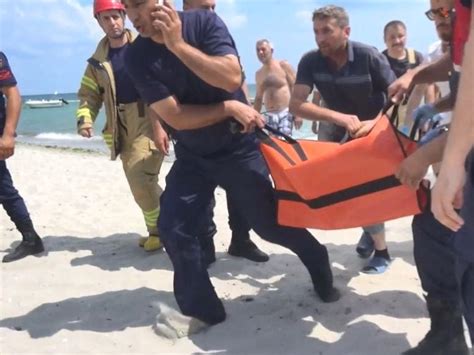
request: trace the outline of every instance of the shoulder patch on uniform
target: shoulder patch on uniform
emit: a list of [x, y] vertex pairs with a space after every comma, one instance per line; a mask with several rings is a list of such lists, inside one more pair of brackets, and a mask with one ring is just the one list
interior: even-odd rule
[[9, 69], [5, 69], [1, 70], [0, 68], [0, 81], [6, 80], [11, 78], [12, 76], [12, 74], [10, 70]]

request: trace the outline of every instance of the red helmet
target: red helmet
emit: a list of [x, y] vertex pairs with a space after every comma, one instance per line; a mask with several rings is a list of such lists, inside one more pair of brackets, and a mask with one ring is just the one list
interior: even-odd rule
[[122, 4], [121, 0], [94, 0], [93, 10], [94, 16], [95, 17], [97, 17], [97, 14], [104, 11], [111, 10], [119, 10], [124, 11], [125, 9], [124, 5]]

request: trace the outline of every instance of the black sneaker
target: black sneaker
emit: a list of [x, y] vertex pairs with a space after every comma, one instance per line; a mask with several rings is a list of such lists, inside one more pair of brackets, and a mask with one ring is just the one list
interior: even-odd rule
[[8, 254], [3, 257], [2, 262], [5, 263], [12, 262], [23, 258], [27, 256], [32, 255], [38, 254], [44, 251], [44, 247], [41, 239], [39, 238], [32, 241], [27, 241], [23, 240], [12, 252]]
[[265, 253], [260, 250], [250, 239], [242, 243], [231, 243], [228, 250], [228, 254], [238, 257], [242, 257], [255, 262], [265, 262], [269, 260], [269, 256]]

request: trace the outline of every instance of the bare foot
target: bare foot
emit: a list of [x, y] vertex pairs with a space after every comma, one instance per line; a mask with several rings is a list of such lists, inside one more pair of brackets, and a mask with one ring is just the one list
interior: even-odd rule
[[173, 340], [185, 337], [200, 332], [209, 327], [210, 325], [196, 318], [186, 316], [162, 303], [158, 303], [159, 312], [156, 319], [156, 322], [153, 326], [155, 333], [160, 336]]

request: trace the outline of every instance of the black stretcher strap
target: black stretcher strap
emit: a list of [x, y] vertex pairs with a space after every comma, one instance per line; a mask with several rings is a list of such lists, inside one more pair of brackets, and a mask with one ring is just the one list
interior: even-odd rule
[[[306, 161], [308, 159], [303, 149], [297, 140], [286, 134], [268, 125], [265, 125], [265, 129], [275, 135], [283, 138], [286, 143], [290, 144], [297, 154], [301, 161]], [[292, 166], [296, 165], [296, 164], [281, 147], [272, 140], [269, 135], [262, 130], [257, 128], [256, 132], [257, 136], [261, 141], [262, 143], [267, 145], [274, 149], [284, 157]]]
[[256, 130], [256, 134], [262, 144], [264, 144], [274, 149], [275, 150], [283, 157], [288, 161], [290, 165], [295, 166], [296, 164], [291, 158], [285, 151], [284, 149], [283, 149], [270, 138], [266, 133], [261, 130]]
[[310, 200], [306, 200], [300, 197], [297, 193], [293, 192], [277, 190], [276, 195], [278, 199], [283, 200], [305, 203], [305, 204], [312, 209], [318, 209], [333, 205], [338, 203], [377, 192], [396, 187], [401, 185], [400, 181], [393, 175], [391, 175], [386, 177], [375, 180], [322, 196]]

